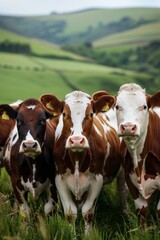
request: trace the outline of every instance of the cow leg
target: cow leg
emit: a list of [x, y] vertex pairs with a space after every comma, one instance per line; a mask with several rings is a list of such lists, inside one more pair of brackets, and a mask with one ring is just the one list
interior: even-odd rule
[[148, 210], [148, 205], [147, 200], [146, 200], [140, 196], [138, 198], [134, 200], [135, 205], [137, 213], [137, 217], [138, 216], [140, 220], [140, 224], [143, 230], [145, 228], [146, 218]]
[[158, 216], [160, 217], [160, 198], [157, 205]]
[[44, 211], [46, 216], [48, 215], [55, 210], [57, 202], [58, 202], [56, 189], [55, 186], [54, 186], [51, 184], [50, 184], [46, 192], [47, 193], [47, 197], [48, 201], [45, 205], [44, 207]]
[[12, 179], [12, 185], [14, 193], [19, 205], [19, 212], [21, 216], [27, 218], [25, 217], [30, 217], [31, 211], [29, 205], [28, 207], [27, 198], [28, 192], [24, 190], [23, 186], [22, 185], [19, 181], [14, 181], [16, 180]]
[[126, 186], [125, 175], [123, 168], [121, 167], [117, 176], [116, 183], [117, 183], [117, 187], [119, 194], [122, 206], [122, 209], [123, 213], [127, 214], [129, 209], [129, 206], [127, 201], [128, 193], [129, 192], [128, 189], [127, 184]]
[[75, 230], [75, 223], [77, 216], [77, 208], [74, 202], [73, 202], [71, 194], [67, 186], [66, 185], [65, 181], [61, 175], [57, 175], [55, 179], [56, 186], [59, 194], [60, 196], [61, 202], [63, 207], [64, 213], [69, 223], [71, 224], [73, 220], [74, 226], [74, 232]]
[[85, 223], [85, 235], [89, 235], [92, 229], [92, 225], [95, 209], [97, 199], [102, 188], [103, 183], [103, 179], [102, 175], [98, 174], [100, 175], [96, 175], [91, 184], [87, 195], [87, 198], [82, 208], [82, 213]]

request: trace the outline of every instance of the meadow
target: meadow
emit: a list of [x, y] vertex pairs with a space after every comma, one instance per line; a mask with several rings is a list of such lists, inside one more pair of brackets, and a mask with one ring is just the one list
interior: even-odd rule
[[47, 93], [51, 93], [55, 94], [59, 98], [63, 99], [66, 94], [76, 89], [84, 91], [90, 94], [96, 91], [104, 89], [115, 95], [121, 85], [128, 82], [138, 82], [139, 79], [145, 79], [147, 82], [147, 75], [142, 73], [137, 73], [133, 71], [126, 70], [98, 65], [93, 63], [71, 60], [64, 60], [41, 58], [31, 56], [27, 56], [19, 54], [0, 53], [0, 70], [1, 86], [0, 103], [10, 103], [20, 99], [24, 100], [25, 99], [31, 97], [39, 98], [42, 94]]
[[[76, 89], [80, 89], [91, 94], [95, 91], [104, 89], [114, 94], [118, 91], [120, 85], [127, 82], [135, 82], [139, 78], [144, 78], [145, 74], [140, 74], [135, 72], [111, 67], [106, 67], [92, 63], [72, 60], [65, 60], [49, 59], [18, 54], [0, 53], [0, 76], [1, 80], [0, 91], [0, 103], [10, 103], [20, 99], [24, 100], [31, 97], [38, 98], [45, 93], [54, 93], [58, 98], [63, 99], [66, 94]], [[43, 210], [44, 196], [37, 203], [30, 195], [30, 202], [33, 213], [31, 219], [25, 219], [19, 215], [9, 178], [4, 168], [2, 168], [0, 178], [0, 240], [34, 240], [69, 240], [74, 238], [74, 234], [64, 217], [60, 203], [56, 215], [51, 217], [44, 217]], [[143, 232], [139, 227], [132, 199], [129, 194], [128, 200], [130, 207], [130, 211], [127, 217], [122, 212], [120, 201], [116, 188], [115, 181], [110, 185], [105, 185], [99, 197], [96, 211], [93, 231], [90, 236], [85, 237], [83, 231], [83, 220], [79, 217], [77, 221], [77, 239], [88, 240], [138, 240], [144, 238], [147, 240], [159, 240], [160, 236], [159, 225], [155, 225], [154, 221], [149, 222], [149, 227]]]
[[[153, 84], [150, 80], [147, 73], [142, 73], [124, 69], [104, 66], [97, 64], [90, 59], [79, 56], [63, 50], [57, 45], [28, 38], [0, 29], [0, 41], [4, 41], [8, 39], [14, 42], [29, 43], [34, 54], [32, 55], [26, 55], [0, 52], [0, 103], [12, 103], [19, 99], [24, 100], [28, 98], [39, 98], [42, 94], [49, 93], [55, 94], [59, 99], [63, 99], [66, 94], [76, 89], [84, 91], [91, 94], [99, 90], [105, 90], [115, 95], [122, 84], [131, 82], [140, 83], [142, 87], [147, 87], [147, 92], [151, 93]], [[30, 219], [26, 219], [22, 216], [20, 216], [18, 210], [12, 190], [10, 180], [4, 168], [0, 170], [0, 240], [69, 240], [74, 239], [74, 234], [64, 217], [60, 202], [56, 215], [49, 217], [45, 217], [43, 211], [44, 195], [39, 201], [35, 201], [30, 194], [29, 199], [32, 210], [32, 215]], [[155, 225], [155, 218], [148, 218], [148, 225], [146, 229], [142, 231], [139, 227], [132, 199], [129, 193], [128, 200], [130, 210], [127, 216], [122, 213], [121, 203], [117, 192], [115, 180], [112, 184], [104, 186], [98, 199], [93, 230], [90, 236], [85, 237], [83, 231], [84, 224], [80, 216], [77, 218], [77, 240], [139, 240], [143, 239], [148, 240], [160, 240], [160, 220]], [[27, 19], [28, 23], [35, 19], [49, 26], [51, 20], [64, 20], [68, 23], [63, 35], [72, 34], [77, 29], [76, 21], [83, 18], [83, 21], [79, 21], [79, 31], [85, 31], [90, 25], [95, 28], [101, 20], [106, 24], [113, 20], [117, 21], [127, 14], [128, 9], [119, 11], [95, 10], [81, 12], [77, 14], [55, 15]], [[145, 29], [141, 27], [138, 34], [134, 29], [129, 32], [117, 36], [120, 44], [126, 39], [125, 46], [115, 44], [114, 49], [118, 49], [118, 51], [123, 51], [123, 48], [137, 46], [137, 43], [132, 43], [132, 38], [134, 34], [141, 38], [140, 34], [142, 30], [147, 32], [147, 24]], [[134, 9], [129, 13], [132, 18], [137, 19], [141, 16], [147, 18], [149, 13], [151, 20], [159, 19], [159, 10], [155, 11], [145, 9], [145, 11]], [[112, 51], [111, 47], [108, 49], [105, 38], [94, 43], [97, 51], [103, 48]], [[108, 44], [115, 43], [116, 39], [116, 34], [107, 38]], [[23, 30], [25, 17], [18, 26]], [[14, 30], [16, 26], [16, 19], [11, 24]], [[31, 26], [37, 28], [36, 22]], [[155, 30], [151, 28], [153, 34], [156, 34]]]

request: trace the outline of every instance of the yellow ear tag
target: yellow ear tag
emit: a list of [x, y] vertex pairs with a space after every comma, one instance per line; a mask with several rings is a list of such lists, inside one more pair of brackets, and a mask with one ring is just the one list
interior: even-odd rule
[[9, 117], [5, 111], [4, 111], [2, 115], [2, 119], [5, 120], [9, 120]]
[[54, 109], [51, 104], [51, 101], [47, 103], [46, 106], [48, 109], [53, 110], [54, 110]]
[[47, 108], [53, 111], [53, 116], [57, 116], [59, 114], [56, 112], [54, 112], [54, 109], [52, 105], [51, 106], [51, 102], [48, 102], [46, 105]]
[[105, 112], [109, 110], [109, 106], [107, 101], [106, 105], [103, 106], [102, 111], [103, 112]]
[[57, 116], [59, 114], [57, 112], [53, 112], [53, 116]]

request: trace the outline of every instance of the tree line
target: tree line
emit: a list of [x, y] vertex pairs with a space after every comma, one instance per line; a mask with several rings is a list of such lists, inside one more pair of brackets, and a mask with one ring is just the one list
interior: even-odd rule
[[31, 52], [31, 48], [29, 44], [25, 43], [16, 42], [12, 42], [8, 40], [3, 40], [5, 41], [0, 42], [0, 51], [4, 52], [19, 53], [28, 54], [26, 55], [31, 54], [32, 50]]

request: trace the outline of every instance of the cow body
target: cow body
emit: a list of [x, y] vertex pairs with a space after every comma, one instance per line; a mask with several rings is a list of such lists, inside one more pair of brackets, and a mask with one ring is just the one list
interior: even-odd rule
[[30, 208], [27, 202], [27, 195], [29, 191], [35, 199], [38, 199], [40, 195], [45, 191], [47, 195], [47, 202], [45, 205], [44, 210], [46, 215], [52, 211], [57, 200], [54, 182], [54, 164], [49, 162], [52, 161], [53, 137], [53, 131], [50, 126], [47, 122], [47, 114], [42, 106], [38, 100], [34, 99], [28, 99], [20, 104], [17, 110], [16, 117], [16, 123], [11, 133], [6, 146], [5, 155], [5, 159], [4, 161], [6, 169], [9, 174], [11, 179], [12, 185], [15, 195], [20, 207], [20, 211], [24, 214], [30, 215]]
[[[160, 91], [152, 96], [147, 95], [143, 89], [139, 85], [133, 84], [126, 84], [121, 87], [118, 93], [116, 102], [116, 106], [118, 126], [118, 130], [119, 136], [123, 137], [122, 147], [121, 148], [124, 155], [124, 166], [127, 184], [134, 200], [135, 205], [137, 212], [140, 217], [141, 221], [141, 225], [144, 226], [150, 200], [153, 196], [156, 190], [160, 190], [160, 148], [159, 146], [160, 142], [160, 138], [159, 134], [160, 130]], [[160, 214], [160, 200], [157, 205], [157, 209]]]
[[[15, 114], [14, 110], [11, 109], [10, 106], [14, 109], [16, 109], [22, 101], [20, 100], [19, 100], [15, 102], [10, 104], [9, 106], [4, 104], [1, 104], [0, 107], [0, 167], [2, 167], [4, 166], [3, 162], [4, 152], [4, 147], [7, 140], [15, 124], [15, 120], [14, 118]], [[7, 112], [9, 112], [9, 116], [7, 113]], [[9, 111], [8, 110], [9, 107]]]
[[113, 105], [114, 99], [110, 96], [104, 96], [96, 101], [91, 101], [91, 97], [87, 94], [79, 91], [75, 91], [67, 95], [64, 101], [59, 101], [54, 95], [45, 95], [41, 97], [41, 101], [48, 111], [59, 116], [58, 119], [55, 133], [54, 156], [56, 167], [56, 178], [55, 178], [57, 189], [58, 190], [65, 214], [69, 222], [72, 219], [76, 220], [78, 210], [76, 205], [81, 206], [82, 213], [85, 223], [85, 233], [88, 234], [92, 228], [92, 224], [96, 203], [98, 197], [105, 179], [106, 182], [111, 182], [117, 174], [120, 168], [120, 160], [119, 149], [120, 143], [117, 135], [113, 128], [109, 125], [106, 117], [102, 112], [103, 107], [108, 104], [109, 108]]

